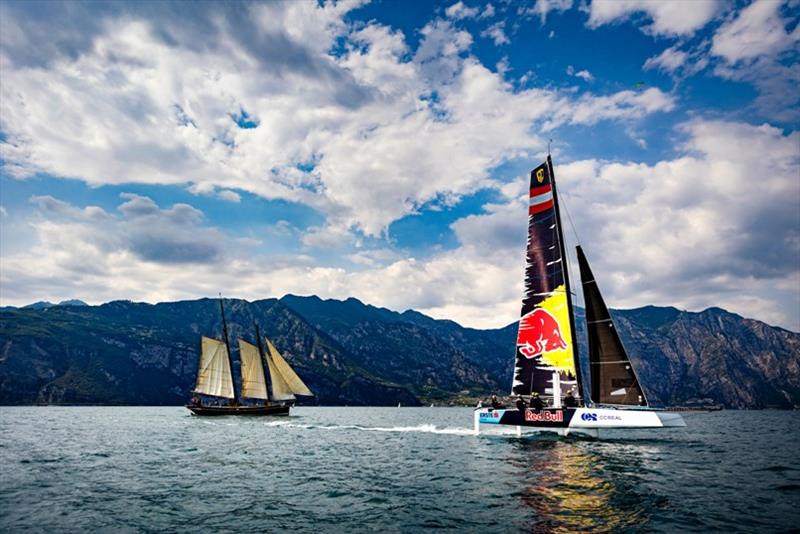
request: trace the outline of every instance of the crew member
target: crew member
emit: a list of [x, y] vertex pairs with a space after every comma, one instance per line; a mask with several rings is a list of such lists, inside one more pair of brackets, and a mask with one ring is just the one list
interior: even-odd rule
[[523, 413], [527, 406], [522, 396], [519, 396], [516, 401], [516, 406], [518, 408], [516, 409]]
[[496, 395], [494, 393], [491, 397], [491, 407], [495, 409], [502, 408], [503, 406], [499, 401]]
[[570, 390], [564, 399], [563, 403], [565, 407], [570, 408], [574, 408], [578, 406], [578, 404], [572, 390]]
[[530, 401], [530, 407], [537, 412], [544, 408], [544, 403], [538, 393], [534, 391]]

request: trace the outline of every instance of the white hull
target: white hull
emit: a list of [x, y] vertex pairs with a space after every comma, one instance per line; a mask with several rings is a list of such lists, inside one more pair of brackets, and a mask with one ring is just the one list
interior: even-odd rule
[[476, 434], [480, 432], [480, 424], [515, 426], [520, 434], [523, 429], [528, 430], [552, 432], [564, 435], [576, 432], [597, 436], [600, 429], [624, 429], [647, 428], [683, 427], [687, 426], [679, 413], [639, 409], [587, 408], [545, 409], [538, 411], [528, 409], [521, 413], [515, 409], [501, 409], [481, 408], [474, 411], [474, 426]]

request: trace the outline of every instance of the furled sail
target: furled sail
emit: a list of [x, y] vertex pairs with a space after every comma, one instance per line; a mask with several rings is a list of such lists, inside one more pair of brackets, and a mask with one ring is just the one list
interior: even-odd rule
[[264, 370], [259, 351], [257, 347], [239, 338], [242, 385], [242, 397], [258, 399], [268, 399]]
[[515, 368], [512, 392], [518, 395], [529, 395], [534, 391], [543, 396], [552, 394], [553, 373], [558, 372], [562, 389], [577, 383], [576, 394], [580, 394], [579, 376], [576, 366], [577, 355], [573, 334], [574, 328], [564, 247], [558, 212], [557, 196], [551, 162], [549, 156], [547, 162], [531, 171], [527, 257], [525, 276], [525, 288], [516, 346]]
[[605, 404], [632, 405], [647, 405], [647, 401], [600, 292], [582, 248], [578, 245], [577, 253], [586, 309], [591, 383], [591, 397], [594, 402]]
[[201, 355], [196, 387], [194, 391], [198, 393], [231, 399], [235, 399], [230, 362], [225, 343], [203, 336], [201, 342]]
[[270, 341], [266, 339], [268, 354], [267, 358], [272, 387], [273, 400], [291, 400], [295, 399], [295, 395], [302, 395], [313, 396], [313, 394], [280, 354]]

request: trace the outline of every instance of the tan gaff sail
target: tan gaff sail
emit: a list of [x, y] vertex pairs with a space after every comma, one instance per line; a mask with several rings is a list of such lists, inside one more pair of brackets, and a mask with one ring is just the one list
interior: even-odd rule
[[195, 392], [203, 394], [232, 399], [234, 398], [234, 391], [229, 359], [226, 346], [223, 342], [203, 336], [201, 343], [201, 354], [200, 365]]
[[239, 338], [242, 385], [242, 397], [258, 399], [268, 399], [264, 371], [259, 352], [257, 347]]
[[272, 391], [274, 400], [291, 400], [295, 399], [294, 394], [312, 396], [314, 395], [293, 370], [267, 338], [266, 340], [269, 353], [268, 359], [268, 363], [272, 384]]

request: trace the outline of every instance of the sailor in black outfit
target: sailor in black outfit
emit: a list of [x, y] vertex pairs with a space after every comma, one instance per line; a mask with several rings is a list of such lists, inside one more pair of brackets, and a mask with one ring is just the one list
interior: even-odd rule
[[539, 396], [538, 392], [534, 392], [531, 398], [530, 402], [530, 406], [533, 410], [537, 412], [544, 408], [544, 404], [542, 400]]

